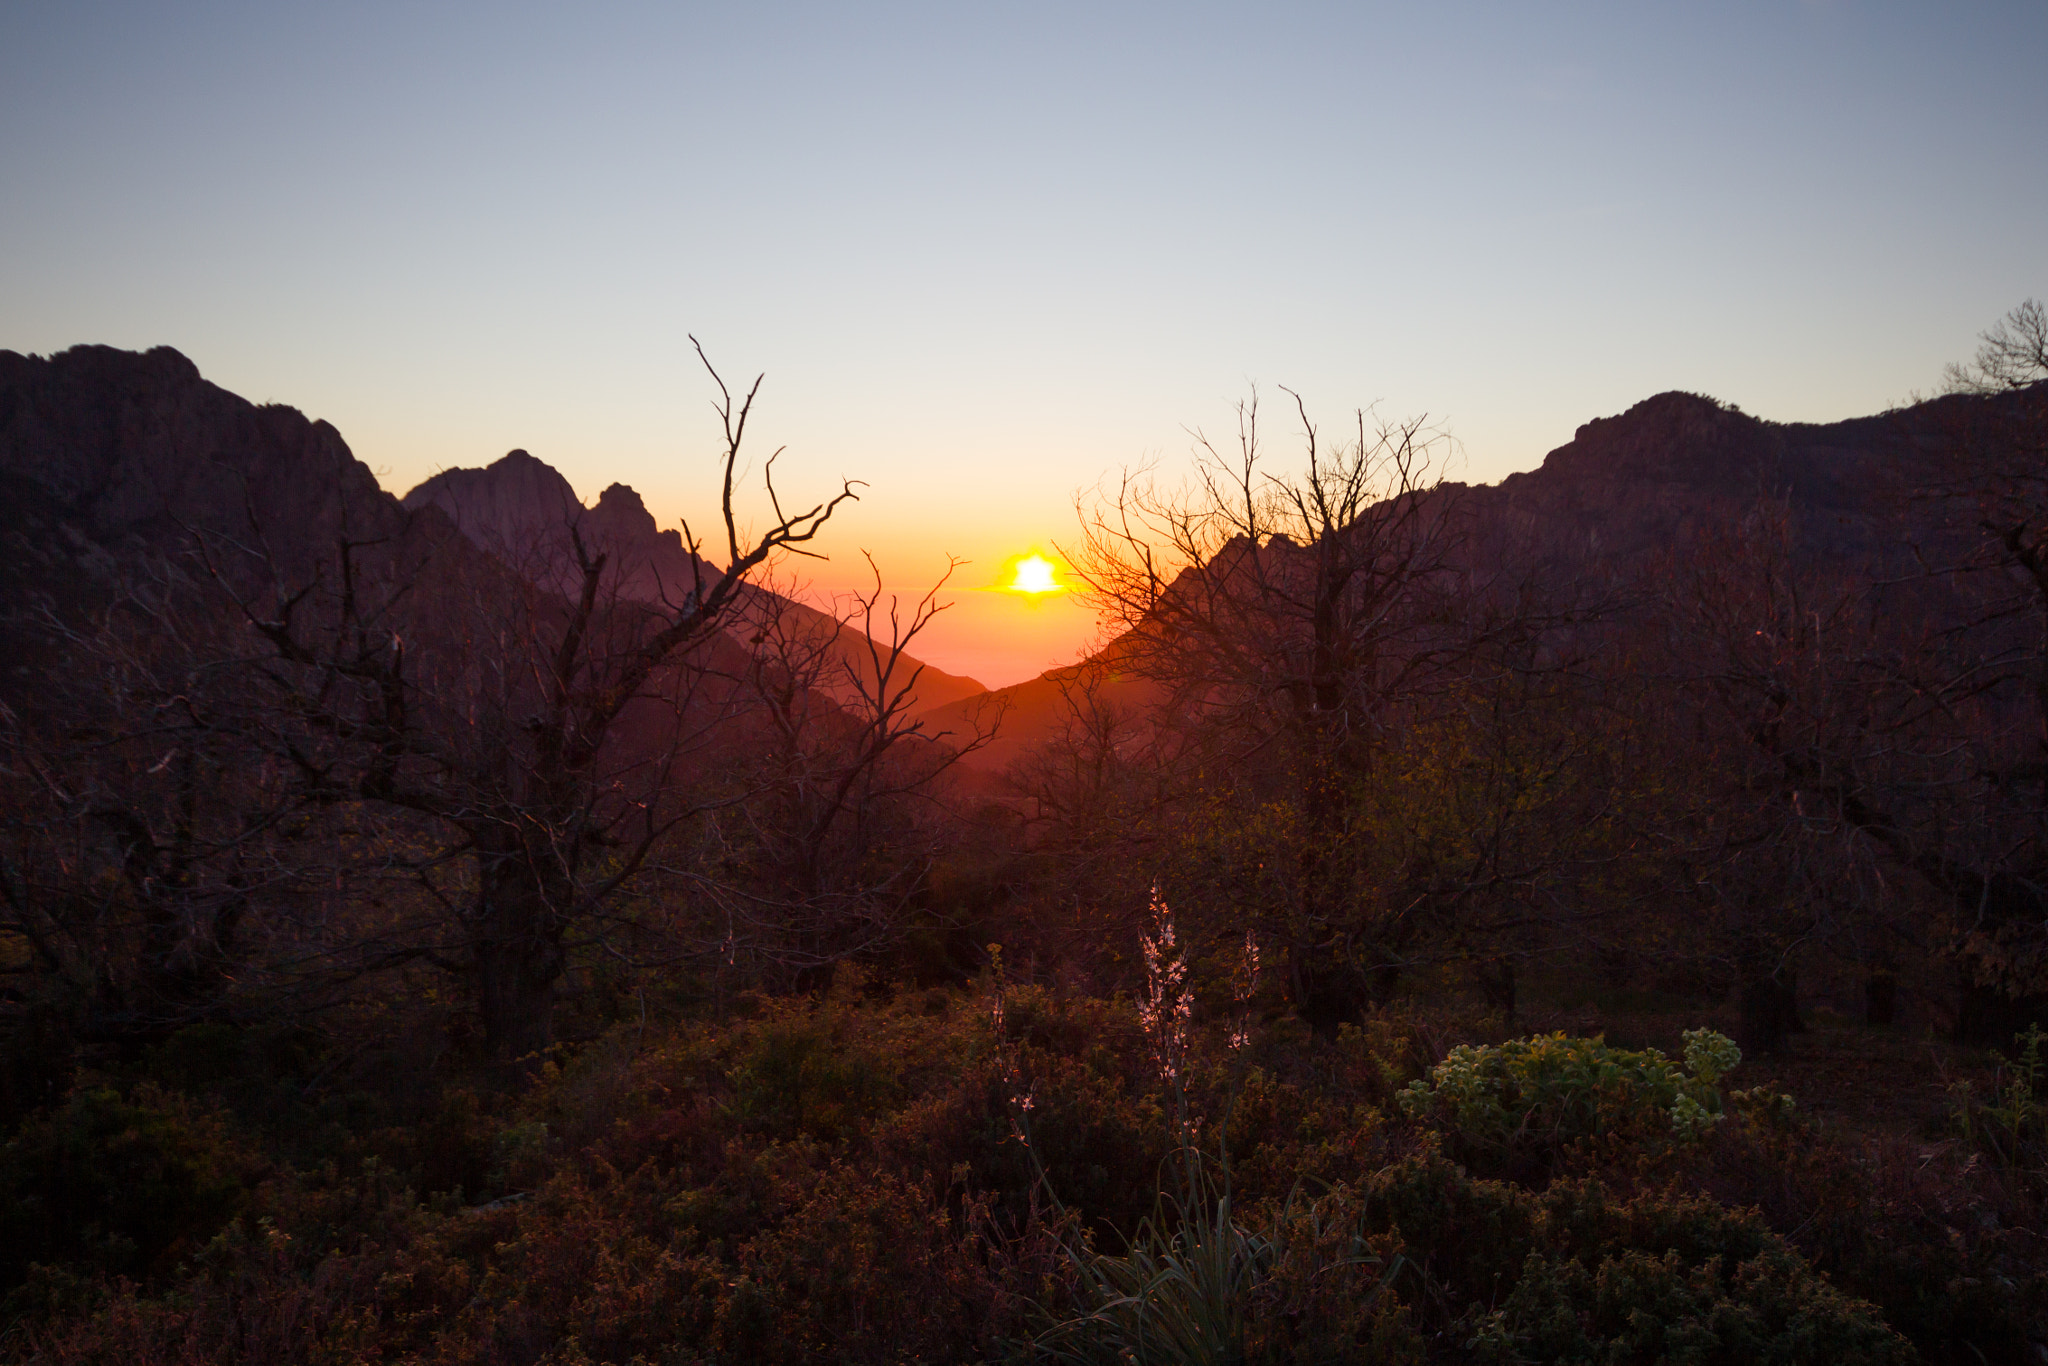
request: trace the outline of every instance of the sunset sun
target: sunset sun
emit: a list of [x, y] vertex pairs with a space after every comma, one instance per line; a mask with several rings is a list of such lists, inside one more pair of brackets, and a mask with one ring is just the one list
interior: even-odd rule
[[1032, 553], [1014, 563], [1010, 582], [1003, 585], [1008, 591], [1035, 596], [1066, 591], [1066, 586], [1058, 581], [1056, 565], [1040, 554]]

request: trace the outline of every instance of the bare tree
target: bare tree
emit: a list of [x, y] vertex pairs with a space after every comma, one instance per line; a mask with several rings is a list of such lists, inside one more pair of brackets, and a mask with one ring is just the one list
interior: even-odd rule
[[909, 649], [943, 608], [938, 597], [958, 562], [913, 604], [884, 594], [879, 568], [868, 558], [875, 586], [849, 595], [831, 615], [800, 606], [793, 591], [776, 584], [752, 596], [735, 629], [749, 643], [738, 681], [759, 723], [741, 765], [746, 795], [716, 815], [709, 828], [719, 876], [675, 868], [720, 910], [727, 948], [774, 972], [795, 976], [894, 941], [924, 884], [940, 837], [936, 791], [961, 757], [987, 744], [994, 730], [984, 725], [969, 733], [934, 732], [913, 715], [923, 667]]
[[[640, 601], [619, 590], [626, 567], [570, 527], [567, 593], [457, 553], [436, 519], [415, 517], [395, 534], [339, 543], [332, 563], [310, 583], [267, 573], [263, 594], [237, 593], [246, 622], [267, 651], [260, 673], [281, 720], [273, 734], [307, 801], [365, 803], [411, 816], [419, 884], [443, 909], [444, 939], [423, 951], [470, 981], [491, 1051], [508, 1060], [532, 1053], [552, 1038], [554, 1001], [578, 935], [602, 926], [605, 911], [679, 825], [728, 794], [706, 793], [680, 760], [705, 671], [683, 667], [696, 655], [721, 648], [722, 628], [738, 617], [747, 580], [784, 553], [802, 554], [855, 487], [797, 511], [785, 508], [765, 462], [766, 530], [741, 531], [742, 446], [761, 380], [737, 399], [708, 363], [723, 431], [719, 517], [724, 566], [713, 572], [685, 523], [694, 581], [668, 586], [658, 602]], [[219, 583], [236, 581], [230, 561], [249, 549], [214, 540], [207, 547]]]
[[[1765, 506], [1731, 542], [1697, 555], [1674, 626], [1673, 658], [1712, 654], [1697, 677], [1761, 763], [1748, 780], [1766, 821], [1732, 862], [1770, 868], [1754, 885], [1778, 888], [1748, 921], [1775, 916], [1779, 932], [1752, 935], [1742, 953], [1746, 1006], [1767, 996], [1762, 963], [1780, 944], [1834, 929], [1871, 927], [1953, 965], [1960, 975], [1956, 1031], [1969, 1042], [2001, 1043], [2048, 1006], [2048, 940], [2039, 931], [2048, 902], [2048, 404], [2040, 308], [2029, 302], [1992, 329], [1972, 367], [1951, 367], [1952, 396], [1898, 416], [1893, 453], [1910, 492], [1899, 508], [1902, 538], [1916, 553], [1918, 569], [1874, 580], [1866, 567], [1825, 569], [1794, 556], [1787, 510]], [[1932, 922], [1914, 926], [1891, 912], [1881, 926], [1857, 903], [1855, 872], [1875, 859], [1909, 871], [1938, 906]], [[1783, 892], [1799, 887], [1804, 904], [1788, 904]]]
[[17, 710], [0, 704], [0, 935], [27, 948], [3, 970], [22, 984], [9, 993], [12, 1003], [58, 1003], [83, 1039], [132, 1046], [194, 1021], [255, 1011], [273, 982], [250, 968], [298, 949], [280, 942], [288, 923], [316, 919], [331, 906], [340, 847], [351, 838], [346, 822], [297, 801], [288, 769], [260, 743], [265, 709], [247, 683], [221, 601], [174, 563], [152, 560], [115, 585], [108, 600], [70, 620], [43, 606], [16, 623], [50, 651], [44, 662], [67, 683]]
[[1981, 335], [1979, 351], [1969, 364], [1950, 364], [1944, 372], [1945, 388], [1949, 393], [1986, 395], [2026, 388], [2048, 377], [2048, 313], [2038, 301], [2029, 299], [2009, 311], [2006, 316]]
[[1271, 473], [1261, 446], [1256, 399], [1240, 407], [1237, 447], [1227, 455], [1198, 434], [1194, 480], [1178, 490], [1133, 477], [1083, 509], [1083, 541], [1070, 557], [1131, 668], [1166, 687], [1169, 728], [1208, 736], [1207, 770], [1263, 784], [1287, 803], [1288, 875], [1267, 929], [1287, 946], [1290, 989], [1300, 1011], [1319, 1026], [1330, 1026], [1388, 987], [1401, 964], [1394, 944], [1404, 933], [1399, 909], [1377, 904], [1358, 876], [1365, 831], [1354, 796], [1420, 699], [1441, 687], [1471, 644], [1468, 578], [1454, 563], [1453, 490], [1439, 481], [1447, 438], [1422, 419], [1370, 427], [1362, 411], [1350, 440], [1327, 445], [1297, 397], [1306, 468], [1294, 475]]

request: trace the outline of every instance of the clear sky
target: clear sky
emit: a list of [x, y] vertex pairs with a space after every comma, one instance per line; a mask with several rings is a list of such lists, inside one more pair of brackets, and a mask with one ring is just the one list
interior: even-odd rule
[[[829, 536], [821, 586], [851, 583], [864, 547], [903, 590], [934, 578], [948, 552], [974, 561], [955, 582], [986, 586], [1006, 559], [1071, 535], [1074, 492], [1123, 465], [1184, 462], [1192, 427], [1223, 433], [1250, 386], [1295, 388], [1330, 425], [1360, 405], [1440, 415], [1463, 444], [1462, 476], [1484, 482], [1535, 464], [1582, 422], [1671, 387], [1706, 392], [1772, 419], [1826, 420], [1876, 411], [1929, 388], [2007, 308], [2048, 287], [2048, 3], [1636, 3], [693, 5], [166, 3], [0, 0], [0, 348], [47, 353], [78, 342], [177, 346], [225, 388], [331, 420], [391, 489], [522, 446], [561, 469], [587, 499], [615, 479], [637, 487], [664, 524], [709, 511], [715, 430], [688, 333], [735, 379], [766, 371], [758, 436], [794, 492], [865, 478], [867, 500]], [[923, 653], [1000, 685], [1073, 657], [1088, 621], [1072, 604], [967, 591]]]

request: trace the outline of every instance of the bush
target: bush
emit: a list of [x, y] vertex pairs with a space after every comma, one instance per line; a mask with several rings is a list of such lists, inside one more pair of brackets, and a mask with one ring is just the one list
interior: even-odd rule
[[1886, 1327], [1870, 1305], [1844, 1297], [1788, 1249], [1771, 1247], [1740, 1263], [1717, 1257], [1690, 1264], [1677, 1252], [1620, 1251], [1591, 1263], [1532, 1255], [1506, 1304], [1481, 1319], [1471, 1344], [1480, 1358], [1502, 1361], [1665, 1362], [1677, 1366], [1755, 1366], [1760, 1363], [1907, 1363], [1915, 1358], [1909, 1345]]
[[1685, 1068], [1653, 1049], [1637, 1051], [1608, 1047], [1601, 1038], [1572, 1038], [1560, 1033], [1490, 1046], [1459, 1045], [1421, 1081], [1409, 1085], [1399, 1097], [1407, 1114], [1432, 1121], [1446, 1134], [1451, 1151], [1476, 1169], [1517, 1176], [1554, 1174], [1574, 1144], [1600, 1138], [1694, 1143], [1718, 1121], [1722, 1108], [1717, 1082], [1741, 1057], [1733, 1042], [1704, 1028], [1686, 1032]]
[[1887, 1327], [1872, 1305], [1840, 1293], [1753, 1213], [1727, 1210], [1706, 1197], [1653, 1192], [1617, 1203], [1598, 1180], [1560, 1180], [1539, 1196], [1511, 1184], [1472, 1177], [1438, 1156], [1406, 1160], [1377, 1175], [1367, 1187], [1368, 1224], [1392, 1236], [1385, 1248], [1415, 1269], [1415, 1281], [1401, 1283], [1418, 1309], [1432, 1309], [1438, 1329], [1486, 1360], [1517, 1361], [1744, 1363], [1908, 1362], [1911, 1346]]
[[34, 1263], [78, 1263], [115, 1275], [136, 1275], [149, 1271], [174, 1249], [204, 1242], [223, 1226], [240, 1205], [258, 1164], [230, 1137], [219, 1115], [200, 1112], [184, 1099], [143, 1084], [128, 1099], [109, 1087], [75, 1091], [61, 1108], [30, 1119], [0, 1154], [0, 1286], [17, 1286]]
[[1981, 1150], [2007, 1178], [2017, 1184], [2048, 1184], [2048, 1066], [2040, 1054], [2048, 1037], [2037, 1024], [2021, 1037], [2022, 1049], [2018, 1059], [2002, 1062], [2000, 1083], [1991, 1102], [1978, 1102], [1968, 1081], [1958, 1083], [1952, 1090], [1956, 1102], [1955, 1123], [1967, 1143]]
[[1909, 1338], [1928, 1361], [2026, 1360], [2033, 1352], [2029, 1340], [2048, 1342], [2048, 1269], [2041, 1265], [2038, 1205], [1983, 1177], [1980, 1154], [1955, 1162], [1941, 1160], [1919, 1143], [1894, 1140], [1874, 1144], [1834, 1131], [1791, 1108], [1788, 1098], [1760, 1090], [1729, 1092], [1730, 1118], [1695, 1155], [1694, 1172], [1723, 1204], [1752, 1208], [1842, 1290], [1877, 1304], [1888, 1324]]

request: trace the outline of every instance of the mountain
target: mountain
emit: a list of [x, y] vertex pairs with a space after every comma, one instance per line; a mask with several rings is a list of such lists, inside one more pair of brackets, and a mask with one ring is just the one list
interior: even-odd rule
[[[688, 594], [698, 582], [707, 588], [721, 577], [718, 570], [686, 547], [678, 530], [661, 530], [635, 490], [614, 482], [586, 509], [561, 473], [523, 450], [515, 450], [487, 467], [444, 470], [404, 495], [405, 508], [438, 507], [476, 544], [516, 565], [527, 576], [564, 589], [576, 580], [573, 532], [590, 552], [607, 554], [618, 573], [621, 595], [651, 604]], [[749, 584], [744, 594], [749, 616], [757, 622], [771, 616], [825, 647], [831, 672], [842, 669], [871, 688], [875, 675], [873, 643], [855, 627], [803, 602]], [[977, 680], [948, 673], [907, 654], [897, 664], [896, 681], [916, 673], [913, 707], [940, 708], [987, 691]]]
[[295, 569], [328, 552], [336, 535], [387, 536], [403, 519], [403, 513], [332, 427], [281, 405], [255, 405], [203, 380], [192, 362], [166, 346], [139, 355], [103, 346], [81, 346], [47, 359], [0, 350], [0, 476], [12, 493], [63, 519], [72, 535], [108, 547], [164, 549], [198, 531], [245, 540], [262, 527], [291, 527], [294, 535], [267, 548]]
[[[1587, 422], [1535, 470], [1510, 475], [1495, 485], [1444, 484], [1426, 494], [1458, 527], [1454, 560], [1473, 580], [1546, 586], [1624, 583], [1650, 565], [1726, 532], [1767, 502], [1786, 511], [1796, 560], [1851, 566], [1869, 578], [1909, 575], [1915, 548], [1924, 553], [1955, 533], [1914, 492], [1927, 478], [1927, 458], [1952, 440], [1964, 406], [1980, 400], [1948, 397], [1890, 413], [1829, 424], [1774, 423], [1694, 393], [1666, 392], [1639, 402], [1621, 414]], [[1095, 708], [1141, 718], [1161, 693], [1131, 669], [1128, 642], [1118, 641], [1089, 660], [974, 699], [933, 708], [923, 715], [933, 730], [964, 725], [976, 714], [1002, 716], [998, 739], [963, 762], [986, 771], [999, 771], [1077, 721], [1070, 698], [1087, 690]]]
[[[623, 569], [623, 593], [650, 602], [717, 571], [689, 553], [676, 530], [661, 530], [631, 487], [612, 484], [587, 508], [557, 471], [521, 450], [482, 469], [449, 469], [395, 500], [331, 427], [281, 405], [254, 405], [204, 380], [190, 360], [164, 346], [143, 354], [85, 345], [45, 359], [0, 350], [0, 589], [12, 602], [71, 599], [113, 582], [116, 562], [139, 553], [160, 553], [198, 530], [254, 550], [260, 528], [292, 528], [261, 546], [285, 569], [300, 573], [345, 535], [365, 540], [393, 534], [411, 513], [428, 513], [519, 572], [544, 580], [565, 573], [570, 524]], [[1862, 565], [1874, 573], [1907, 564], [1908, 540], [1925, 544], [1940, 528], [1900, 529], [1925, 452], [1940, 445], [1965, 399], [1943, 398], [1898, 412], [1828, 424], [1774, 424], [1699, 395], [1668, 392], [1584, 425], [1537, 468], [1489, 486], [1448, 485], [1429, 496], [1456, 502], [1467, 566], [1476, 574], [1619, 577], [1731, 525], [1766, 499], [1787, 509], [1801, 556]], [[916, 692], [928, 730], [970, 734], [978, 717], [1004, 716], [998, 739], [967, 762], [997, 772], [1068, 722], [1065, 695], [1084, 685], [1122, 711], [1140, 713], [1155, 696], [1111, 647], [1091, 661], [996, 691], [925, 665]], [[778, 611], [830, 644], [838, 661], [865, 672], [866, 639], [811, 607], [757, 591], [755, 608]], [[30, 668], [8, 634], [15, 670]]]
[[1519, 553], [1550, 564], [1632, 564], [1714, 533], [1765, 499], [1781, 502], [1795, 518], [1801, 554], [1850, 557], [1880, 555], [1897, 543], [1890, 530], [1911, 464], [1907, 454], [1936, 427], [1943, 400], [1901, 412], [1822, 425], [1771, 423], [1694, 393], [1668, 392], [1642, 401], [1621, 414], [1581, 425], [1570, 442], [1551, 451], [1538, 469], [1508, 476], [1500, 484], [1460, 490], [1481, 559], [1487, 545], [1515, 546]]
[[[343, 538], [446, 537], [447, 517], [471, 541], [514, 572], [541, 582], [563, 573], [571, 521], [623, 568], [622, 593], [647, 602], [688, 588], [695, 573], [715, 583], [718, 571], [687, 553], [676, 530], [661, 531], [632, 488], [614, 483], [586, 510], [558, 471], [520, 450], [484, 469], [446, 470], [399, 500], [386, 493], [333, 426], [283, 405], [250, 403], [204, 379], [193, 362], [168, 346], [141, 353], [84, 345], [44, 359], [0, 350], [0, 590], [12, 601], [74, 602], [114, 587], [122, 562], [177, 551], [197, 532], [250, 552], [235, 569], [255, 574], [254, 561], [267, 554], [286, 577], [304, 578]], [[755, 608], [774, 606], [852, 667], [872, 676], [865, 637], [814, 608], [755, 592]], [[922, 669], [915, 692], [922, 706], [938, 706], [985, 691], [981, 683], [905, 658], [903, 668]], [[407, 517], [432, 507], [424, 524]]]
[[[408, 518], [332, 427], [281, 405], [256, 405], [205, 381], [190, 360], [166, 346], [142, 354], [101, 346], [79, 346], [47, 359], [0, 350], [0, 603], [0, 648], [10, 682], [33, 692], [62, 660], [61, 640], [41, 614], [67, 622], [125, 592], [125, 578], [188, 555], [196, 535], [216, 548], [216, 567], [241, 589], [255, 588], [267, 575], [306, 579], [342, 538], [387, 542], [408, 532]], [[437, 514], [410, 530], [427, 541], [450, 534]]]

